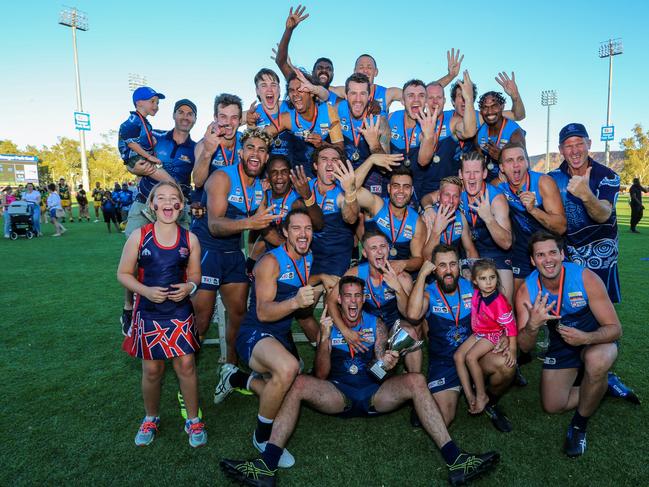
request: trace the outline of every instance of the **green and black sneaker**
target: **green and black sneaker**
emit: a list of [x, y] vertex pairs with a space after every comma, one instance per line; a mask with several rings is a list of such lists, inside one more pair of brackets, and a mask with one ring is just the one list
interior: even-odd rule
[[[179, 390], [177, 393], [177, 397], [179, 405], [181, 417], [187, 421], [188, 417], [185, 402], [182, 394]], [[198, 417], [202, 420], [202, 411], [199, 407], [198, 413]]]
[[249, 461], [245, 461], [224, 459], [220, 463], [221, 470], [230, 478], [244, 485], [259, 487], [274, 487], [276, 484], [276, 470], [270, 470], [262, 459], [257, 459]]
[[496, 452], [489, 452], [482, 454], [472, 454], [462, 452], [451, 466], [447, 464], [449, 475], [448, 479], [451, 485], [455, 486], [459, 486], [463, 485], [487, 472], [493, 468], [500, 458], [500, 454]]

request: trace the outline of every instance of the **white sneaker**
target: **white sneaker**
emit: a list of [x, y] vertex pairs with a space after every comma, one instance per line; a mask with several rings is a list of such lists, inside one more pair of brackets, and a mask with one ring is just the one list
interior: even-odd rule
[[[278, 463], [278, 467], [283, 468], [291, 468], [295, 463], [295, 459], [291, 453], [285, 448], [284, 448], [281, 456]], [[268, 442], [259, 443], [257, 442], [255, 434], [253, 432], [253, 445], [259, 452], [263, 453]]]
[[233, 391], [233, 387], [231, 385], [229, 381], [230, 377], [239, 370], [235, 365], [226, 363], [221, 366], [219, 373], [219, 380], [216, 386], [214, 394], [214, 403], [218, 404], [224, 401], [227, 396]]
[[52, 237], [60, 237], [61, 235], [61, 233], [55, 233], [57, 234], [53, 234]]

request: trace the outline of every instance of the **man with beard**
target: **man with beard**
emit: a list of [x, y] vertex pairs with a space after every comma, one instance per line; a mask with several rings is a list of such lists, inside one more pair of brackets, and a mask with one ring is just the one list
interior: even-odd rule
[[[535, 348], [539, 330], [545, 326], [549, 332], [549, 344], [543, 360], [543, 370], [541, 378], [541, 400], [543, 408], [547, 413], [560, 413], [576, 409], [565, 438], [564, 451], [568, 457], [582, 456], [586, 449], [586, 430], [589, 418], [594, 414], [607, 389], [607, 375], [617, 357], [617, 341], [622, 334], [621, 324], [602, 280], [592, 271], [570, 262], [564, 262], [563, 242], [561, 238], [545, 231], [538, 231], [528, 240], [531, 259], [536, 268], [525, 280], [516, 293], [516, 311], [519, 328], [518, 343], [522, 350], [529, 351]], [[582, 372], [581, 383], [577, 385]]]
[[564, 160], [559, 167], [549, 173], [559, 188], [567, 219], [566, 247], [569, 260], [589, 269], [596, 273], [606, 285], [610, 299], [614, 303], [621, 302], [621, 294], [618, 271], [618, 237], [616, 211], [615, 207], [620, 187], [620, 178], [614, 171], [592, 159], [588, 154], [591, 144], [585, 127], [578, 123], [571, 123], [562, 128], [559, 137], [559, 150]]
[[314, 153], [327, 139], [333, 145], [343, 148], [343, 140], [338, 117], [335, 107], [328, 103], [319, 103], [317, 97], [311, 88], [313, 83], [305, 73], [294, 71], [287, 79], [287, 93], [292, 106], [288, 112], [281, 113], [278, 119], [278, 124], [269, 125], [264, 130], [274, 138], [285, 129], [293, 134], [292, 147], [292, 166], [303, 165], [306, 173], [309, 178], [315, 177], [310, 164]]
[[[344, 145], [347, 159], [351, 161], [355, 170], [373, 153], [389, 153], [389, 131], [386, 119], [381, 115], [376, 117], [368, 113], [368, 109], [370, 97], [370, 82], [364, 74], [357, 73], [352, 75], [346, 80], [345, 89], [346, 99], [338, 102], [337, 111], [344, 140]], [[383, 174], [376, 168], [372, 168], [362, 184], [367, 189], [372, 193], [380, 195], [382, 190]]]
[[276, 484], [276, 473], [284, 448], [295, 428], [303, 402], [320, 412], [347, 418], [375, 416], [393, 411], [408, 401], [412, 401], [426, 431], [441, 451], [448, 468], [448, 479], [452, 485], [461, 485], [491, 469], [499, 459], [499, 453], [471, 454], [462, 452], [449, 435], [435, 402], [427, 391], [424, 376], [418, 373], [413, 373], [390, 376], [380, 384], [369, 372], [370, 363], [374, 358], [383, 360], [386, 369], [392, 369], [398, 362], [398, 352], [386, 350], [387, 338], [387, 329], [380, 319], [361, 310], [363, 299], [363, 281], [357, 277], [345, 276], [338, 283], [339, 294], [336, 305], [346, 328], [362, 333], [369, 347], [362, 353], [352, 353], [339, 330], [333, 326], [333, 320], [324, 310], [320, 323], [320, 333], [315, 361], [314, 377], [307, 375], [298, 376], [285, 398], [274, 424], [269, 441], [261, 458], [250, 461], [222, 460], [220, 465], [225, 474], [245, 485], [272, 486]]
[[[451, 423], [455, 416], [461, 388], [453, 357], [459, 345], [471, 335], [471, 304], [473, 288], [469, 281], [459, 276], [459, 259], [455, 248], [445, 244], [439, 244], [433, 250], [431, 261], [424, 261], [408, 301], [407, 316], [410, 322], [416, 323], [425, 317], [428, 325], [428, 385], [447, 426]], [[489, 401], [484, 411], [489, 416], [494, 427], [502, 432], [509, 432], [513, 429], [511, 423], [497, 405], [500, 398], [507, 390], [515, 375], [515, 368], [506, 366], [509, 356], [509, 350], [504, 348], [508, 340], [504, 337], [492, 352], [482, 357], [479, 362], [488, 385], [487, 391]], [[427, 277], [434, 272], [434, 281], [427, 285]]]
[[[362, 243], [363, 249], [362, 254], [365, 259], [362, 263], [347, 270], [344, 276], [354, 276], [360, 278], [364, 283], [364, 295], [363, 310], [381, 319], [389, 332], [399, 319], [402, 328], [406, 329], [411, 336], [419, 337], [421, 327], [412, 327], [404, 318], [406, 313], [408, 296], [412, 287], [412, 279], [407, 272], [396, 272], [388, 260], [390, 247], [388, 239], [382, 231], [370, 228], [363, 233]], [[328, 308], [335, 325], [342, 334], [349, 346], [359, 353], [365, 352], [367, 348], [360, 334], [345, 326], [339, 310], [336, 305], [339, 294], [335, 288], [327, 299]], [[417, 350], [406, 355], [405, 362], [407, 370], [413, 372], [421, 372], [422, 356], [421, 350]]]
[[235, 343], [239, 325], [246, 311], [249, 283], [246, 271], [245, 258], [241, 250], [241, 236], [245, 230], [265, 230], [275, 218], [271, 208], [267, 207], [260, 178], [268, 158], [270, 137], [260, 129], [246, 130], [242, 136], [241, 162], [214, 172], [206, 181], [202, 204], [207, 210], [207, 217], [193, 220], [192, 229], [201, 244], [201, 283], [193, 301], [198, 332], [201, 337], [206, 334], [213, 311], [217, 291], [219, 289], [229, 320], [226, 330], [227, 353], [226, 362], [233, 365], [237, 363]]
[[560, 235], [566, 231], [567, 226], [566, 217], [560, 193], [556, 183], [550, 176], [530, 170], [527, 152], [523, 144], [510, 142], [501, 149], [500, 160], [501, 177], [505, 181], [495, 180], [491, 183], [497, 186], [504, 195], [510, 208], [514, 241], [511, 254], [515, 291], [533, 270], [529, 260], [528, 243], [532, 234], [541, 229], [546, 229]]
[[224, 93], [216, 97], [214, 103], [214, 122], [209, 124], [203, 138], [196, 144], [195, 153], [195, 163], [192, 176], [195, 186], [195, 192], [192, 197], [193, 201], [192, 208], [196, 208], [203, 199], [204, 185], [210, 175], [215, 171], [224, 167], [236, 165], [240, 162], [241, 134], [237, 131], [241, 123], [242, 115], [242, 102], [238, 96]]
[[462, 155], [460, 174], [464, 189], [460, 197], [460, 208], [468, 225], [472, 240], [480, 257], [494, 260], [503, 289], [503, 293], [510, 303], [513, 303], [514, 280], [512, 270], [511, 259], [508, 252], [512, 245], [512, 237], [511, 222], [509, 216], [509, 208], [506, 198], [497, 188], [486, 183], [487, 172], [485, 156], [481, 152], [473, 151]]
[[[473, 259], [479, 256], [474, 243], [467, 220], [460, 208], [461, 194], [463, 188], [462, 181], [456, 176], [449, 176], [441, 180], [439, 192], [425, 195], [421, 202], [424, 213], [423, 217], [429, 229], [423, 253], [425, 259], [430, 259], [434, 248], [440, 243], [455, 247], [459, 255], [464, 255], [468, 258]], [[437, 203], [432, 203], [435, 197], [437, 193]]]
[[[125, 234], [127, 238], [135, 231], [149, 223], [150, 219], [147, 210], [147, 200], [152, 189], [159, 181], [155, 179], [153, 175], [166, 175], [169, 181], [174, 181], [179, 185], [185, 198], [189, 198], [191, 190], [191, 176], [194, 165], [194, 152], [196, 143], [190, 138], [190, 132], [196, 121], [197, 110], [196, 106], [191, 100], [181, 99], [175, 103], [173, 112], [174, 128], [168, 131], [153, 131], [157, 140], [156, 149], [156, 155], [162, 163], [164, 171], [155, 172], [155, 167], [147, 163], [145, 159], [141, 158], [141, 163], [137, 163], [128, 171], [139, 177], [138, 190], [129, 210], [125, 230]], [[133, 295], [129, 290], [125, 290], [125, 298], [123, 311], [120, 320], [125, 335], [131, 323], [133, 304]], [[187, 230], [190, 224], [188, 205], [185, 205], [177, 223]]]
[[498, 163], [499, 162], [502, 148], [508, 143], [518, 143], [525, 146], [525, 132], [515, 121], [509, 120], [503, 116], [505, 101], [504, 97], [500, 92], [490, 91], [483, 94], [478, 101], [481, 118], [485, 121], [479, 128], [476, 137], [476, 143], [482, 150], [485, 155], [488, 159], [487, 166], [489, 172], [487, 180], [490, 181], [497, 177], [499, 172]]
[[[285, 396], [299, 371], [299, 364], [292, 352], [294, 346], [290, 337], [292, 321], [297, 311], [306, 309], [313, 305], [317, 288], [331, 289], [337, 282], [337, 278], [324, 274], [314, 274], [312, 263], [313, 259], [310, 249], [313, 232], [311, 218], [306, 210], [299, 208], [290, 211], [282, 227], [286, 243], [264, 255], [254, 270], [254, 285], [249, 308], [236, 339], [237, 351], [243, 363], [259, 374], [270, 374], [270, 378], [262, 386], [261, 379], [256, 379], [260, 398], [257, 425], [253, 438], [253, 446], [263, 453], [272, 430], [273, 422]], [[295, 462], [288, 451], [280, 451], [276, 459], [282, 467], [291, 467]]]

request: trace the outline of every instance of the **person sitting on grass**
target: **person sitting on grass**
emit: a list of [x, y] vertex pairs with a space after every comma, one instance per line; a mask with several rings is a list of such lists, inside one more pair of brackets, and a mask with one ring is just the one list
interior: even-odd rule
[[188, 418], [185, 423], [185, 431], [189, 436], [189, 445], [195, 448], [207, 444], [207, 435], [204, 425], [198, 415], [198, 381], [194, 355], [200, 346], [197, 337], [192, 304], [189, 298], [196, 290], [201, 277], [200, 264], [200, 246], [195, 234], [181, 228], [176, 222], [184, 207], [184, 199], [181, 189], [176, 183], [166, 182], [157, 184], [150, 193], [148, 205], [156, 214], [156, 222], [147, 224], [129, 237], [124, 247], [117, 273], [118, 280], [124, 287], [137, 294], [131, 325], [122, 347], [130, 356], [142, 359], [142, 391], [145, 409], [145, 415], [135, 439], [136, 446], [148, 446], [154, 439], [160, 422], [159, 413], [160, 391], [166, 360], [171, 359], [185, 402]]
[[[489, 401], [485, 388], [484, 374], [479, 364], [481, 358], [491, 352], [501, 339], [504, 334], [508, 337], [509, 347], [504, 353], [506, 366], [512, 368], [516, 363], [516, 344], [517, 328], [511, 305], [500, 291], [502, 288], [495, 261], [488, 259], [481, 259], [474, 263], [472, 270], [472, 281], [476, 289], [472, 297], [471, 314], [471, 326], [473, 333], [455, 352], [454, 357], [456, 368], [471, 414], [478, 414], [482, 412]], [[471, 378], [475, 386], [475, 394], [471, 386]]]

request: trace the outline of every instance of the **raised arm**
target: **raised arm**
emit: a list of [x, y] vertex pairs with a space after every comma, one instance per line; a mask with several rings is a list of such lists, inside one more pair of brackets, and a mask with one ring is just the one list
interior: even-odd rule
[[[460, 50], [458, 49], [452, 48], [451, 51], [447, 51], [447, 59], [448, 73], [436, 81], [443, 87], [445, 87], [451, 83], [458, 75], [460, 71], [464, 55], [460, 55]], [[467, 102], [467, 107], [471, 106]]]
[[506, 118], [511, 119], [516, 121], [520, 121], [524, 119], [526, 115], [525, 108], [518, 89], [515, 79], [515, 74], [512, 70], [511, 79], [506, 72], [502, 72], [497, 75], [495, 79], [502, 87], [507, 95], [511, 96], [512, 102], [512, 109], [509, 111], [504, 111], [502, 115]]
[[364, 183], [372, 167], [376, 166], [381, 168], [390, 173], [395, 167], [399, 167], [404, 158], [403, 154], [389, 154], [377, 153], [369, 156], [359, 167], [354, 170], [355, 176], [356, 187], [360, 188]]
[[539, 186], [539, 190], [543, 199], [543, 211], [536, 204], [536, 199], [534, 193], [528, 191], [521, 193], [520, 198], [526, 209], [533, 217], [547, 229], [560, 235], [566, 232], [567, 226], [567, 222], [565, 213], [559, 190], [554, 180], [550, 176], [544, 175], [540, 177]]
[[421, 267], [418, 275], [408, 299], [406, 318], [412, 323], [417, 323], [425, 316], [428, 309], [429, 298], [428, 294], [425, 290], [426, 282], [427, 277], [434, 271], [435, 267], [430, 260], [425, 260]]
[[[318, 378], [324, 380], [329, 376], [331, 365], [331, 351], [332, 347], [331, 342], [331, 332], [333, 325], [333, 319], [327, 314], [329, 307], [326, 304], [320, 319], [320, 328], [318, 338], [318, 343], [315, 356], [314, 367], [314, 375]], [[333, 304], [331, 309], [338, 306], [337, 304]]]
[[196, 187], [203, 187], [208, 179], [211, 160], [217, 149], [218, 145], [221, 140], [222, 131], [218, 127], [217, 122], [211, 122], [208, 126], [202, 140], [198, 142], [195, 148], [195, 163], [192, 172], [192, 178]]
[[604, 199], [600, 199], [590, 190], [590, 178], [592, 167], [588, 167], [584, 176], [573, 175], [568, 183], [567, 191], [582, 201], [587, 212], [591, 219], [598, 223], [604, 223], [609, 219], [612, 213], [612, 206], [611, 201]]
[[288, 52], [288, 48], [292, 35], [294, 29], [304, 20], [309, 17], [309, 14], [305, 14], [306, 7], [299, 5], [295, 10], [295, 12], [291, 6], [285, 25], [285, 30], [279, 43], [275, 61], [286, 79], [290, 76], [292, 72], [292, 67], [289, 61]]
[[345, 222], [349, 224], [353, 224], [357, 221], [360, 210], [359, 204], [357, 198], [354, 170], [350, 161], [344, 162], [342, 160], [334, 170], [334, 175], [339, 182], [344, 192], [343, 194], [339, 194], [337, 198], [337, 203], [341, 208], [342, 217]]
[[304, 167], [300, 165], [291, 170], [289, 176], [295, 191], [299, 194], [302, 199], [299, 199], [294, 202], [292, 208], [301, 207], [305, 208], [311, 218], [314, 231], [318, 231], [324, 228], [324, 218], [322, 210], [319, 205], [316, 204], [314, 195], [309, 185], [309, 182], [304, 170]]
[[[474, 137], [477, 132], [477, 122], [475, 110], [471, 109], [465, 109], [464, 114], [461, 121], [457, 122], [454, 128], [454, 135], [459, 140], [468, 140]], [[467, 70], [464, 71], [463, 81], [458, 81], [465, 104], [466, 107], [474, 107], [473, 85], [472, 81]]]
[[[489, 196], [486, 192], [477, 202], [470, 206], [471, 211], [477, 214], [484, 222], [491, 236], [499, 247], [505, 250], [509, 249], [512, 244], [511, 222], [509, 216], [509, 207], [504, 195], [500, 194], [496, 196], [490, 204], [489, 201]], [[491, 190], [487, 186], [487, 191]]]

